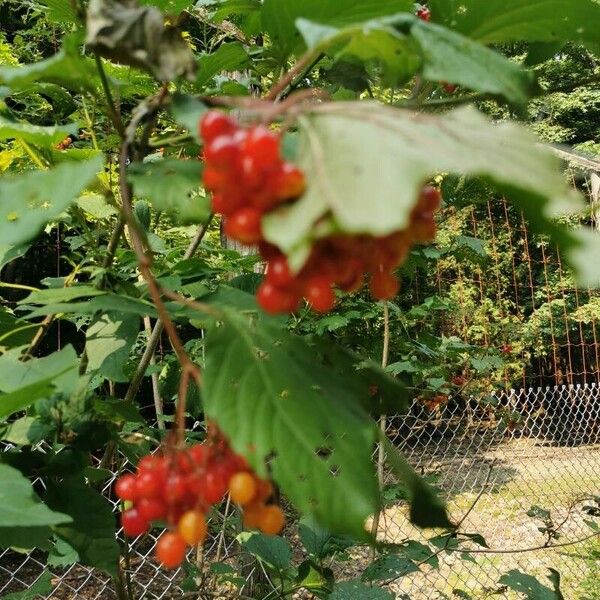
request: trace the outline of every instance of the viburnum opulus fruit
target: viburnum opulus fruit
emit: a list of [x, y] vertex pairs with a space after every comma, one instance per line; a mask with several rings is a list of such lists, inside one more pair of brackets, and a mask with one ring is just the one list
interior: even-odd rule
[[394, 272], [406, 259], [413, 245], [432, 241], [436, 232], [434, 214], [442, 202], [438, 189], [428, 186], [423, 188], [410, 217], [410, 222], [406, 229], [383, 237], [338, 233], [316, 240], [306, 262], [299, 272], [292, 272], [283, 253], [264, 239], [262, 232], [262, 220], [265, 215], [282, 205], [292, 203], [302, 196], [306, 187], [304, 175], [296, 166], [284, 160], [281, 153], [281, 140], [278, 134], [262, 125], [244, 127], [220, 110], [208, 111], [200, 123], [200, 133], [204, 141], [204, 185], [212, 194], [213, 212], [223, 215], [225, 235], [246, 244], [257, 245], [266, 264], [266, 276], [257, 293], [258, 304], [267, 312], [273, 314], [295, 312], [304, 298], [315, 312], [328, 313], [336, 304], [335, 288], [349, 293], [359, 290], [367, 278], [372, 296], [381, 300], [394, 298], [400, 289]]
[[274, 492], [270, 482], [258, 478], [250, 468], [244, 458], [234, 453], [217, 428], [211, 425], [207, 442], [184, 449], [169, 449], [161, 456], [146, 456], [139, 461], [136, 474], [128, 473], [120, 477], [115, 484], [115, 494], [129, 506], [121, 515], [121, 523], [126, 536], [135, 537], [148, 531], [153, 523], [157, 521], [166, 523], [170, 529], [159, 538], [156, 549], [156, 557], [166, 568], [175, 568], [183, 561], [187, 547], [202, 544], [208, 533], [206, 516], [211, 507], [221, 501], [228, 492], [232, 500], [252, 515], [250, 519], [244, 519], [248, 526], [272, 535], [279, 533], [283, 527], [285, 519], [281, 508], [268, 502]]

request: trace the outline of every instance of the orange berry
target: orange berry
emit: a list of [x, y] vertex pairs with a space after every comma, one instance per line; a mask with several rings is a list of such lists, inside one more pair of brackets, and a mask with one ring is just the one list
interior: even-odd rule
[[268, 500], [273, 494], [273, 486], [270, 481], [259, 479], [257, 481], [257, 486], [256, 499], [264, 502]]
[[165, 532], [160, 538], [157, 543], [155, 554], [158, 561], [166, 568], [173, 569], [179, 566], [184, 560], [186, 548], [186, 544], [184, 540], [179, 534], [172, 532]]
[[178, 523], [178, 532], [182, 539], [188, 544], [194, 546], [203, 542], [207, 534], [207, 524], [204, 514], [198, 511], [192, 510], [183, 514]]
[[285, 522], [285, 517], [281, 508], [276, 505], [268, 505], [270, 506], [265, 506], [261, 512], [259, 520], [259, 528], [265, 535], [277, 535], [283, 529]]
[[243, 514], [243, 523], [245, 528], [250, 529], [258, 529], [263, 511], [267, 507], [261, 502], [254, 502], [244, 507]]
[[255, 478], [249, 472], [238, 472], [232, 476], [229, 482], [229, 490], [231, 498], [234, 502], [242, 506], [244, 506], [252, 502], [257, 492], [257, 486]]

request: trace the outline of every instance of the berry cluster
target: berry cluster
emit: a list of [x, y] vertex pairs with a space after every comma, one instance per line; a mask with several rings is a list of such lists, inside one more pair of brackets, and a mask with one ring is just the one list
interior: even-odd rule
[[280, 204], [301, 196], [305, 189], [304, 175], [296, 166], [282, 159], [280, 145], [280, 136], [263, 126], [245, 128], [220, 111], [209, 111], [201, 121], [200, 132], [205, 144], [204, 151], [205, 168], [203, 177], [206, 188], [213, 193], [212, 202], [214, 212], [225, 216], [224, 230], [227, 236], [246, 244], [256, 244], [262, 240], [261, 225], [262, 215]]
[[249, 528], [255, 528], [270, 536], [280, 532], [284, 524], [284, 514], [279, 506], [266, 503], [274, 492], [270, 482], [260, 479], [252, 472], [244, 459], [233, 452], [227, 443], [218, 433], [213, 432], [206, 443], [195, 445], [187, 449], [172, 451], [163, 456], [146, 456], [139, 461], [136, 474], [128, 473], [119, 478], [115, 485], [115, 493], [128, 506], [121, 516], [121, 522], [126, 535], [134, 537], [147, 532], [153, 522], [159, 521], [168, 523], [169, 530], [162, 535], [157, 544], [156, 557], [166, 568], [174, 568], [180, 565], [184, 558], [187, 546], [194, 546], [203, 542], [207, 534], [206, 515], [211, 506], [220, 502], [229, 491], [232, 501], [242, 507], [244, 512], [244, 525]]
[[306, 298], [315, 311], [324, 313], [330, 311], [335, 303], [334, 285], [345, 292], [354, 292], [362, 287], [365, 274], [369, 273], [369, 289], [374, 298], [382, 300], [394, 298], [399, 290], [399, 283], [393, 271], [406, 260], [412, 245], [432, 241], [436, 232], [434, 214], [441, 204], [441, 195], [437, 189], [429, 186], [424, 188], [412, 213], [409, 228], [380, 238], [366, 235], [332, 235], [316, 242], [307, 263], [298, 274], [291, 274], [286, 258], [274, 247], [263, 243], [260, 247], [262, 255], [268, 262], [265, 280], [258, 290], [258, 302], [266, 312], [273, 313], [292, 312], [297, 309], [302, 298]]
[[267, 264], [266, 277], [257, 294], [259, 305], [270, 314], [295, 312], [304, 297], [315, 311], [325, 313], [332, 309], [336, 300], [334, 287], [350, 292], [362, 288], [366, 272], [370, 275], [369, 288], [376, 299], [390, 299], [398, 293], [399, 284], [393, 272], [406, 258], [413, 244], [431, 241], [435, 235], [434, 212], [439, 208], [441, 197], [437, 188], [424, 187], [411, 216], [408, 229], [381, 238], [365, 235], [335, 234], [316, 242], [306, 264], [299, 273], [292, 273], [285, 256], [262, 238], [261, 225], [263, 215], [283, 203], [295, 200], [305, 192], [304, 174], [295, 166], [281, 159], [280, 136], [262, 126], [243, 128], [230, 117], [219, 111], [210, 111], [201, 120], [200, 133], [205, 143], [204, 156], [204, 185], [212, 194], [213, 211], [225, 217], [225, 234], [245, 244], [257, 244]]

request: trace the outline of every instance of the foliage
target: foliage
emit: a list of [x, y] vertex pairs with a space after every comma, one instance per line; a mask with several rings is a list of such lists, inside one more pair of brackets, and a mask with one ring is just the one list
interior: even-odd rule
[[[198, 439], [189, 426], [196, 420], [215, 422], [258, 474], [270, 477], [303, 518], [299, 531], [303, 546], [301, 562], [285, 539], [235, 531], [239, 544], [281, 582], [282, 596], [304, 588], [331, 598], [389, 598], [385, 585], [471, 542], [485, 547], [485, 540], [455, 531], [442, 502], [387, 441], [381, 439], [415, 525], [442, 528], [424, 544], [408, 541], [396, 547], [379, 546], [364, 526], [385, 503], [372, 459], [380, 415], [402, 412], [416, 396], [431, 406], [515, 381], [527, 364], [547, 357], [550, 322], [561, 312], [568, 327], [591, 327], [598, 313], [595, 298], [582, 306], [568, 290], [574, 281], [591, 288], [600, 282], [600, 246], [579, 192], [565, 182], [559, 163], [513, 115], [526, 116], [541, 139], [592, 148], [597, 139], [598, 87], [580, 71], [596, 69], [598, 3], [584, 0], [578, 8], [563, 2], [488, 2], [431, 0], [432, 21], [417, 18], [407, 0], [269, 0], [121, 3], [110, 0], [22, 2], [0, 1], [0, 257], [2, 302], [0, 320], [0, 441], [13, 447], [0, 455], [0, 541], [18, 552], [36, 547], [49, 553], [49, 564], [64, 566], [76, 562], [105, 570], [125, 589], [119, 556], [127, 554], [126, 542], [115, 537], [115, 515], [95, 486], [120, 451], [133, 462], [153, 450]], [[261, 221], [265, 238], [286, 254], [293, 271], [303, 268], [316, 242], [330, 236], [384, 236], [407, 228], [425, 182], [441, 187], [445, 200], [436, 243], [412, 250], [401, 270], [402, 291], [384, 305], [371, 302], [363, 291], [338, 297], [336, 311], [318, 316], [305, 307], [287, 317], [266, 317], [252, 298], [262, 279], [259, 257], [224, 240], [202, 178], [200, 119], [210, 105], [235, 110], [243, 123], [265, 122], [281, 132], [286, 157], [302, 167], [309, 189], [297, 202], [287, 203]], [[516, 307], [504, 292], [513, 273], [515, 251], [530, 252], [532, 243], [493, 228], [498, 222], [519, 223], [525, 218], [537, 235], [533, 251], [543, 258], [557, 246], [570, 274], [551, 273], [552, 297]], [[370, 543], [379, 552], [357, 580], [337, 582], [324, 560]], [[535, 597], [561, 598], [555, 576], [552, 588], [513, 571], [501, 583]], [[498, 290], [479, 290], [472, 280], [491, 268]], [[220, 575], [234, 585], [244, 574], [225, 569]], [[435, 269], [453, 281], [444, 287], [431, 276]], [[45, 594], [49, 583], [42, 577], [33, 593]], [[173, 421], [175, 434], [167, 435], [164, 424]], [[528, 273], [533, 285], [545, 273]], [[377, 366], [385, 346], [390, 359]]]

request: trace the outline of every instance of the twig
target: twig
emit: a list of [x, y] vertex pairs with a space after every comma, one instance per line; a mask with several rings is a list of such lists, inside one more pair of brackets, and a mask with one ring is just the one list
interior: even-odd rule
[[269, 93], [264, 98], [269, 101], [275, 101], [279, 96], [296, 78], [299, 75], [320, 55], [320, 51], [316, 53], [314, 50], [308, 52], [288, 71], [281, 78], [272, 88]]
[[[387, 366], [389, 358], [390, 332], [390, 316], [388, 303], [384, 301], [383, 308], [384, 327], [383, 340], [382, 359], [381, 363], [383, 369]], [[385, 448], [381, 442], [378, 446], [377, 473], [380, 490], [383, 490], [385, 475], [384, 469], [386, 457]], [[373, 522], [371, 528], [371, 535], [376, 538], [378, 532], [381, 516], [381, 510], [378, 510], [373, 517]], [[387, 417], [383, 414], [380, 419], [379, 424], [381, 435], [385, 436], [387, 427]], [[375, 548], [373, 548], [373, 558], [374, 556]]]
[[[163, 329], [163, 323], [159, 318], [155, 323], [154, 327], [147, 341], [145, 350], [138, 364], [125, 396], [125, 401], [132, 401], [136, 396], [151, 359], [154, 354], [160, 340]], [[211, 215], [206, 223], [198, 228], [196, 235], [184, 253], [184, 259], [189, 259], [194, 255], [202, 241], [213, 219], [213, 215]]]
[[122, 139], [125, 139], [126, 135], [125, 129], [122, 121], [116, 109], [116, 108], [105, 71], [100, 56], [95, 53], [95, 61], [100, 78], [103, 90], [105, 95], [108, 112], [112, 122], [116, 129]]

